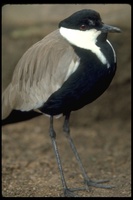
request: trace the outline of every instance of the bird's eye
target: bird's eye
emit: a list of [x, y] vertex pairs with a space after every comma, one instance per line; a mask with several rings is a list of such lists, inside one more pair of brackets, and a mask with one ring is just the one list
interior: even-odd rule
[[85, 31], [87, 28], [88, 27], [84, 24], [83, 23], [80, 27], [80, 31], [81, 30]]

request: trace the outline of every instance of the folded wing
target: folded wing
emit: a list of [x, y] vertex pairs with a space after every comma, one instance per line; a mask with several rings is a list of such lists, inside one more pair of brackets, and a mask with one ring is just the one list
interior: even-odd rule
[[68, 78], [77, 68], [79, 64], [79, 58], [75, 53], [73, 49], [65, 39], [60, 35], [59, 30], [56, 30], [50, 34], [40, 41], [35, 44], [29, 49], [26, 52], [22, 57], [18, 63], [14, 71], [13, 75], [12, 80], [3, 93], [2, 98], [2, 118], [4, 119], [10, 114], [13, 109], [17, 110], [26, 111], [36, 109], [42, 106], [44, 102], [46, 102], [49, 97], [53, 92], [57, 91]]

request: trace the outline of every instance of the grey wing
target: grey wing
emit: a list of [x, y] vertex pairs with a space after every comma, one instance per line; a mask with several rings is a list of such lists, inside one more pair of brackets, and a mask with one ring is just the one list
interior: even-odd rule
[[3, 119], [7, 117], [13, 109], [24, 111], [27, 111], [41, 107], [47, 100], [52, 93], [58, 90], [67, 79], [77, 68], [79, 64], [79, 59], [74, 52], [73, 48], [69, 45], [67, 41], [59, 34], [59, 30], [56, 30], [47, 36], [42, 40], [32, 46], [22, 57], [18, 63], [14, 71], [13, 75], [12, 80], [5, 90], [2, 95], [2, 117]]

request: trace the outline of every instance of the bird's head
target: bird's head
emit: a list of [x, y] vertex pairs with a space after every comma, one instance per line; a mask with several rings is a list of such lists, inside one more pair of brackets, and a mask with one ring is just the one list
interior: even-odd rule
[[[93, 10], [88, 9], [84, 9], [76, 12], [70, 16], [59, 23], [59, 27], [61, 35], [66, 38], [69, 42], [75, 45], [83, 47], [83, 42], [85, 46], [86, 45], [85, 43], [95, 43], [97, 39], [100, 34], [105, 34], [106, 36], [108, 32], [121, 32], [121, 30], [119, 28], [105, 24], [102, 21], [99, 13]], [[79, 44], [82, 43], [82, 45]]]

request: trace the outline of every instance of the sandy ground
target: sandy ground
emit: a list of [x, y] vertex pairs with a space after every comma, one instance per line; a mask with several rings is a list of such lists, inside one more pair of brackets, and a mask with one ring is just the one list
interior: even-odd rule
[[[101, 97], [91, 104], [78, 111], [73, 113], [70, 120], [71, 130], [71, 134], [79, 153], [84, 166], [89, 177], [94, 180], [107, 179], [111, 181], [105, 184], [116, 186], [111, 189], [106, 189], [92, 188], [88, 191], [75, 192], [78, 196], [85, 197], [131, 197], [131, 121], [130, 117], [131, 113], [131, 104], [130, 100], [131, 96], [131, 89], [130, 85], [131, 75], [131, 34], [130, 36], [131, 29], [130, 25], [131, 21], [131, 9], [129, 5], [124, 4], [116, 5], [118, 4], [107, 5], [103, 4], [99, 5], [86, 5], [42, 5], [30, 6], [7, 6], [3, 7], [2, 20], [2, 63], [3, 71], [2, 69], [3, 88], [5, 88], [11, 79], [11, 75], [16, 64], [24, 52], [33, 44], [42, 38], [51, 31], [56, 29], [59, 21], [77, 10], [84, 8], [90, 8], [99, 11], [104, 22], [120, 27], [124, 31], [120, 34], [110, 34], [109, 37], [117, 52], [118, 67], [116, 75], [110, 87]], [[48, 132], [49, 126], [49, 118], [42, 116], [28, 121], [2, 127], [2, 195], [5, 197], [55, 197], [62, 196], [62, 188], [57, 166]], [[54, 124], [57, 135], [57, 141], [62, 161], [64, 171], [68, 187], [83, 187], [83, 179], [80, 170], [64, 135], [62, 130], [63, 118], [59, 118]]]

